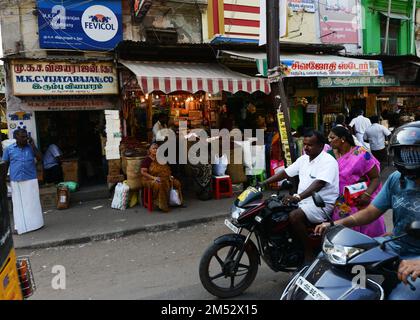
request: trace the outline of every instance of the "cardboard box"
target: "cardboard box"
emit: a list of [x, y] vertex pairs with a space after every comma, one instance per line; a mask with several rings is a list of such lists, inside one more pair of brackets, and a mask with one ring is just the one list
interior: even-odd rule
[[63, 180], [66, 181], [70, 181], [79, 182], [79, 173], [78, 160], [64, 160], [62, 163], [63, 176]]

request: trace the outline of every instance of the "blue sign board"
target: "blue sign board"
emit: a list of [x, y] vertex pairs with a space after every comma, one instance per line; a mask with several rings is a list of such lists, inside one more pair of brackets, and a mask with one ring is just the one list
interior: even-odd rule
[[89, 50], [104, 51], [114, 49], [119, 42], [123, 40], [122, 23], [122, 14], [121, 1], [112, 0], [92, 1], [71, 0], [67, 1], [45, 0], [37, 0], [39, 33], [40, 48], [60, 49]]

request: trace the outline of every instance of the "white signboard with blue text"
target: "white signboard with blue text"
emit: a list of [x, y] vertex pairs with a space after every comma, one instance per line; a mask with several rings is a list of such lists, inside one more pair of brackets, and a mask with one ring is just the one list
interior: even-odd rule
[[119, 42], [123, 40], [122, 23], [122, 14], [121, 1], [110, 0], [94, 1], [83, 1], [77, 0], [73, 1], [37, 0], [38, 14], [39, 38], [40, 48], [61, 49], [86, 50], [102, 51], [114, 49]]

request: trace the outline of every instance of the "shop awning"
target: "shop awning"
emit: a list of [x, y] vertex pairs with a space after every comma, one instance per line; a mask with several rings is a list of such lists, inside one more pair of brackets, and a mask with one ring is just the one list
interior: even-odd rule
[[136, 75], [138, 82], [144, 93], [150, 93], [154, 91], [161, 91], [167, 94], [176, 91], [185, 91], [193, 93], [199, 91], [203, 91], [214, 94], [224, 91], [234, 93], [241, 91], [251, 93], [257, 91], [261, 91], [267, 94], [271, 91], [268, 79], [252, 77], [232, 71], [219, 64], [213, 63], [197, 63], [163, 62], [133, 61], [119, 60], [119, 62], [128, 68]]
[[392, 19], [405, 20], [410, 20], [410, 17], [407, 16], [402, 14], [391, 13], [391, 12], [389, 13], [385, 11], [380, 11], [381, 14]]
[[[321, 55], [293, 53], [282, 53], [280, 57], [281, 63], [285, 68], [285, 77], [325, 77], [374, 76], [383, 76], [382, 62], [378, 60], [373, 60], [359, 59], [333, 55]], [[260, 74], [267, 76], [267, 60], [266, 53], [260, 52], [245, 52], [221, 50], [218, 57], [223, 57], [234, 60], [250, 61], [254, 61], [257, 65], [258, 70]]]

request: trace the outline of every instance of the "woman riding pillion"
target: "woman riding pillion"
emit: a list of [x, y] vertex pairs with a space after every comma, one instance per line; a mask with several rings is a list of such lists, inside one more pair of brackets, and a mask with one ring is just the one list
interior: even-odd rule
[[[390, 150], [393, 154], [395, 167], [397, 171], [390, 175], [379, 193], [369, 206], [348, 217], [339, 220], [334, 223], [350, 228], [368, 224], [382, 216], [389, 209], [393, 209], [393, 236], [398, 236], [404, 233], [406, 226], [412, 222], [420, 219], [420, 209], [418, 205], [420, 201], [420, 121], [416, 121], [399, 127], [390, 139]], [[417, 278], [420, 273], [420, 241], [410, 237], [406, 237], [386, 243], [386, 248], [397, 253], [403, 259], [399, 267], [398, 278], [403, 281], [391, 293], [387, 299], [393, 300], [407, 300], [411, 299], [416, 300], [420, 299], [420, 282]], [[322, 234], [330, 224], [323, 223], [315, 227], [315, 233]], [[406, 280], [409, 275], [415, 280], [414, 285], [417, 290], [410, 290], [406, 284]], [[390, 237], [376, 238], [382, 242]]]

